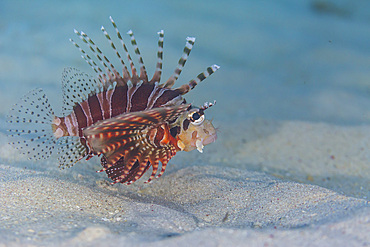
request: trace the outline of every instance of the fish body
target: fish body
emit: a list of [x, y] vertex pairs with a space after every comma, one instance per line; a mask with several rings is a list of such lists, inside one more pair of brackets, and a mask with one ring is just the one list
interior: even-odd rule
[[[164, 33], [160, 30], [159, 35], [156, 70], [153, 77], [149, 80], [141, 55], [132, 31], [128, 33], [140, 66], [138, 73], [115, 22], [110, 18], [130, 66], [130, 73], [115, 45], [103, 26], [102, 31], [121, 63], [122, 71], [118, 72], [111, 62], [85, 33], [76, 31], [77, 36], [86, 44], [90, 51], [90, 55], [75, 42], [70, 40], [81, 52], [82, 56], [95, 72], [97, 76], [93, 77], [74, 68], [66, 68], [62, 77], [63, 103], [63, 117], [55, 115], [42, 89], [36, 89], [27, 94], [11, 110], [8, 119], [10, 126], [9, 133], [10, 143], [33, 160], [44, 159], [56, 154], [61, 167], [70, 167], [83, 158], [88, 159], [96, 155], [101, 156], [102, 170], [115, 182], [130, 184], [136, 181], [152, 166], [152, 172], [148, 182], [164, 173], [168, 161], [179, 151], [190, 151], [197, 148], [201, 153], [204, 146], [214, 142], [217, 137], [216, 131], [211, 122], [205, 118], [204, 111], [214, 104], [208, 103], [199, 108], [187, 103], [182, 96], [189, 91], [219, 68], [216, 64], [209, 67], [188, 83], [176, 88], [171, 88], [179, 76], [196, 39], [188, 37], [183, 53], [173, 74], [165, 83], [160, 83], [162, 70], [163, 42]], [[161, 171], [157, 174], [161, 162]]]

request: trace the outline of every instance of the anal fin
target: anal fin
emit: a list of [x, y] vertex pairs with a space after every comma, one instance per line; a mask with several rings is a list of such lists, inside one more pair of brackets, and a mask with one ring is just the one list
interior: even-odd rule
[[81, 142], [81, 138], [76, 136], [66, 136], [68, 137], [63, 137], [58, 140], [58, 149], [56, 154], [58, 159], [60, 169], [61, 168], [68, 168], [72, 166], [77, 162], [87, 156], [87, 149], [85, 145]]

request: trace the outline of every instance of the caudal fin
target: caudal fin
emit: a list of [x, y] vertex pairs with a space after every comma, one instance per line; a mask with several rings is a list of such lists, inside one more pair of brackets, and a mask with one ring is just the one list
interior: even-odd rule
[[36, 160], [44, 159], [50, 157], [56, 144], [57, 139], [54, 136], [52, 128], [52, 122], [54, 118], [54, 114], [46, 96], [42, 89], [36, 89], [31, 91], [27, 94], [15, 105], [13, 107], [9, 113], [7, 121], [9, 125], [8, 134], [10, 144], [31, 159]]

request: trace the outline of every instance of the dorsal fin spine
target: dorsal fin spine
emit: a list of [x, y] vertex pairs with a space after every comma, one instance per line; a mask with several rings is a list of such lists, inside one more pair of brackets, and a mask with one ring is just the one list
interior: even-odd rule
[[[111, 81], [115, 80], [117, 78], [121, 78], [121, 77], [118, 72], [113, 65], [106, 56], [102, 53], [100, 49], [94, 44], [94, 45], [99, 53], [100, 54], [104, 57], [105, 61], [107, 62], [111, 69], [113, 76], [113, 78], [111, 78]], [[108, 35], [109, 38], [109, 36], [105, 30], [106, 29], [102, 26], [101, 29], [104, 33], [104, 31], [106, 32], [104, 34]], [[115, 45], [111, 46], [114, 47], [114, 46]], [[106, 35], [105, 37], [107, 37]]]
[[85, 60], [96, 73], [103, 86], [104, 86], [104, 81], [103, 76], [104, 74], [97, 64], [91, 58], [76, 42], [72, 39], [69, 39], [72, 44], [82, 53], [81, 57]]
[[159, 37], [158, 42], [157, 60], [156, 68], [155, 72], [151, 81], [154, 82], [160, 82], [161, 78], [162, 70], [163, 52], [164, 35], [164, 31], [162, 30], [158, 32]]
[[178, 90], [181, 95], [183, 95], [187, 93], [191, 90], [197, 85], [208, 77], [220, 68], [221, 67], [215, 64], [206, 69], [205, 71], [199, 74], [198, 75], [195, 79], [190, 80], [188, 84], [184, 84], [175, 90]]
[[108, 76], [108, 80], [103, 72], [103, 76], [105, 80], [104, 82], [107, 83], [112, 76], [113, 75], [114, 77], [114, 73], [111, 70], [102, 59], [99, 55], [99, 54], [103, 56], [107, 62], [108, 61], [110, 63], [108, 59], [103, 55], [101, 51], [89, 37], [83, 32], [78, 32], [75, 28], [75, 32], [79, 37], [90, 49], [105, 69]]
[[127, 67], [122, 59], [122, 58], [115, 46], [109, 35], [103, 26], [101, 29], [103, 32], [105, 36], [110, 44], [110, 45], [115, 52], [115, 53], [119, 59], [122, 65], [123, 77], [124, 81], [127, 82], [127, 81], [130, 77], [130, 75], [128, 71]]
[[126, 33], [130, 36], [132, 46], [133, 46], [136, 55], [137, 55], [139, 63], [140, 69], [140, 79], [141, 79], [146, 82], [148, 82], [148, 78], [145, 66], [143, 60], [142, 56], [141, 55], [135, 38], [132, 30], [130, 30]]
[[110, 15], [110, 19], [112, 24], [115, 29], [117, 36], [120, 41], [122, 45], [128, 60], [129, 61], [132, 72], [132, 78], [137, 77], [137, 72], [133, 62], [130, 55], [129, 54], [126, 46], [120, 33], [116, 24], [111, 16]]
[[193, 37], [187, 37], [186, 39], [186, 43], [184, 48], [183, 53], [178, 62], [178, 64], [173, 74], [164, 85], [165, 88], [171, 88], [174, 84], [175, 82], [178, 78], [181, 73], [184, 66], [187, 60], [190, 53], [195, 42], [195, 38]]

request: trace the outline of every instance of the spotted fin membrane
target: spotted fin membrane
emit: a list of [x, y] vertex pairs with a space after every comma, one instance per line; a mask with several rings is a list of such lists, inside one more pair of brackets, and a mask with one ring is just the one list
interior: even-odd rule
[[53, 112], [46, 96], [41, 89], [34, 89], [22, 98], [10, 111], [8, 116], [9, 130], [8, 138], [9, 137], [10, 144], [19, 149], [22, 153], [35, 160], [45, 159], [50, 157], [56, 145], [57, 141], [53, 135], [51, 123], [54, 117], [54, 112]]
[[32, 160], [43, 160], [48, 158], [54, 154], [60, 163], [66, 167], [70, 167], [77, 161], [83, 158], [86, 152], [86, 148], [79, 142], [80, 137], [72, 136], [67, 136], [63, 138], [56, 139], [53, 131], [52, 124], [55, 120], [55, 116], [47, 97], [42, 89], [34, 89], [22, 98], [10, 111], [8, 117], [8, 135], [9, 143], [16, 148], [27, 157]]

